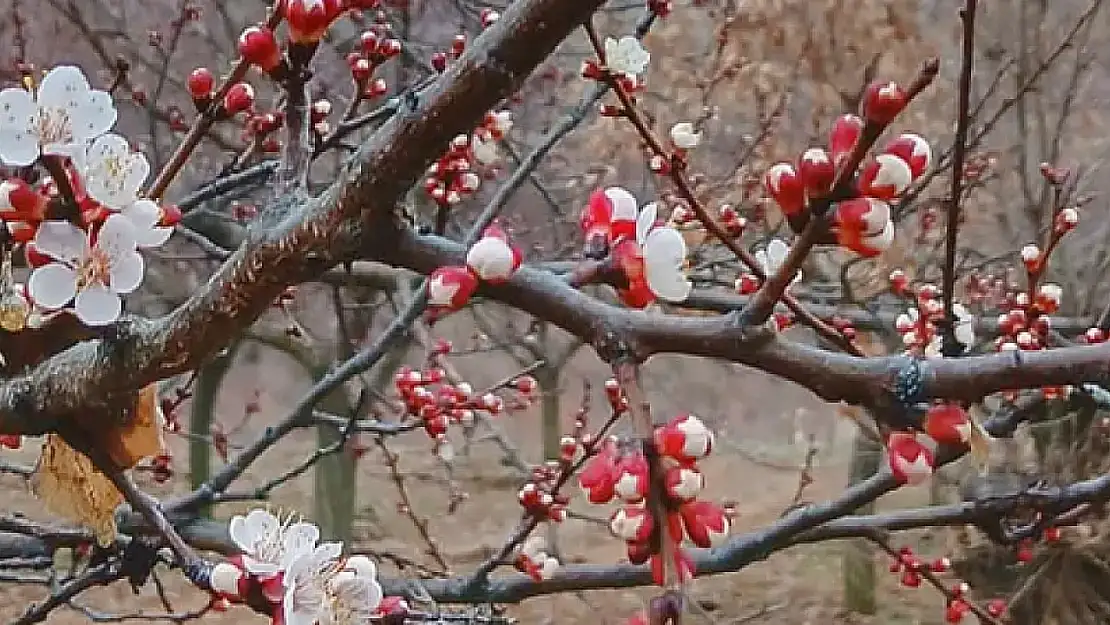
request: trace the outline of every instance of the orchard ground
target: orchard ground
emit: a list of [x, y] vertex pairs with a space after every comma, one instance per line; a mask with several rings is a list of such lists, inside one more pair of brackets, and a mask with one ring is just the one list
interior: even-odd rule
[[[803, 501], [820, 501], [834, 496], [847, 484], [853, 425], [801, 389], [751, 371], [694, 360], [656, 360], [649, 365], [646, 386], [660, 415], [685, 410], [702, 416], [718, 434], [718, 446], [704, 464], [708, 498], [739, 503], [734, 533], [772, 523], [792, 502], [807, 446], [795, 430], [814, 434], [822, 444], [813, 473], [816, 481], [804, 490]], [[718, 623], [828, 624], [833, 623], [933, 624], [943, 622], [943, 599], [934, 589], [901, 589], [897, 575], [887, 572], [888, 559], [877, 557], [880, 613], [873, 617], [848, 616], [842, 611], [840, 563], [843, 542], [790, 549], [737, 573], [696, 580], [691, 591]], [[392, 450], [401, 454], [401, 466], [419, 515], [431, 518], [431, 534], [441, 537], [441, 550], [456, 573], [466, 574], [501, 544], [520, 516], [515, 494], [523, 480], [501, 463], [501, 452], [493, 441], [479, 442], [457, 460], [456, 477], [470, 497], [453, 516], [447, 514], [448, 500], [444, 469], [430, 453], [430, 441], [419, 431], [389, 442]], [[232, 445], [248, 441], [293, 405], [308, 383], [296, 364], [275, 352], [261, 350], [253, 362], [248, 348], [226, 379], [219, 397], [217, 416], [229, 430], [242, 420], [245, 405], [259, 388], [261, 408], [231, 440]], [[372, 442], [359, 467], [355, 553], [361, 548], [396, 553], [422, 562], [421, 543], [411, 523], [396, 510], [397, 490]], [[619, 623], [642, 608], [652, 589], [624, 589], [535, 598], [510, 610], [523, 623]], [[601, 525], [572, 518], [559, 526], [558, 541], [566, 561], [616, 562], [625, 556], [622, 544]], [[249, 469], [239, 486], [262, 483], [311, 453], [316, 435], [308, 429], [288, 437]], [[82, 595], [82, 604], [104, 612], [163, 611], [152, 586], [135, 597], [123, 582]], [[582, 397], [582, 379], [589, 378], [599, 392], [607, 369], [584, 349], [563, 372], [561, 395], [567, 426]], [[496, 423], [529, 462], [539, 458], [539, 407], [499, 416]], [[515, 371], [507, 357], [483, 354], [454, 358], [459, 370], [479, 388]], [[19, 478], [5, 475], [0, 480], [6, 510], [41, 519], [50, 518]], [[166, 485], [153, 484], [148, 474], [138, 473], [140, 485], [160, 496], [187, 491], [187, 452], [184, 439], [171, 435], [177, 475]], [[312, 473], [275, 490], [272, 504], [312, 515]], [[42, 597], [44, 588], [6, 584], [0, 587], [0, 622], [16, 618], [26, 605]], [[169, 596], [178, 612], [200, 607], [205, 599], [177, 573], [162, 574]], [[925, 557], [941, 556], [950, 537], [944, 529], [904, 536]], [[880, 501], [880, 509], [928, 503], [928, 486], [904, 490]], [[200, 623], [267, 622], [242, 606], [225, 613], [208, 613]], [[6, 461], [33, 463], [38, 451], [37, 441], [29, 440], [21, 452], [4, 451]], [[571, 511], [606, 518], [609, 508], [586, 504], [575, 488]], [[88, 623], [87, 617], [70, 609], [51, 613], [48, 624]], [[217, 507], [221, 519], [250, 506], [238, 504]], [[605, 404], [599, 395], [592, 403], [595, 408]], [[595, 409], [595, 426], [604, 417]], [[694, 402], [680, 407], [676, 398]], [[795, 417], [799, 406], [809, 413]], [[710, 622], [691, 615], [691, 622]]]

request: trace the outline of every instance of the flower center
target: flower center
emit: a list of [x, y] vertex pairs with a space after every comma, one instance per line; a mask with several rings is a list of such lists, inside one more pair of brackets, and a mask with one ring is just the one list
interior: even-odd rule
[[93, 247], [78, 268], [78, 275], [77, 286], [78, 290], [83, 290], [95, 283], [106, 287], [109, 281], [111, 261], [109, 255], [103, 250]]
[[58, 143], [70, 143], [73, 137], [73, 125], [68, 111], [63, 108], [44, 108], [40, 109], [37, 132], [39, 136], [41, 144], [46, 145]]

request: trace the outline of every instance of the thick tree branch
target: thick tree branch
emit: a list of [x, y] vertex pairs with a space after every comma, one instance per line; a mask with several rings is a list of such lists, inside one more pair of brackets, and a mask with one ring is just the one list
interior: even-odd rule
[[339, 261], [352, 257], [354, 234], [362, 229], [377, 246], [386, 245], [394, 228], [393, 206], [455, 135], [470, 131], [488, 110], [515, 89], [542, 60], [601, 4], [600, 0], [527, 0], [510, 5], [501, 20], [479, 36], [461, 57], [422, 94], [409, 97], [398, 112], [365, 143], [328, 191], [304, 204], [271, 207], [269, 218], [260, 220], [247, 239], [200, 292], [168, 316], [156, 321], [131, 320], [117, 325], [114, 336], [79, 343], [28, 372], [0, 383], [0, 432], [37, 434], [49, 431], [68, 414], [89, 414], [90, 397], [107, 401], [149, 383], [198, 366], [210, 354], [223, 347], [266, 308], [289, 285], [314, 277]]

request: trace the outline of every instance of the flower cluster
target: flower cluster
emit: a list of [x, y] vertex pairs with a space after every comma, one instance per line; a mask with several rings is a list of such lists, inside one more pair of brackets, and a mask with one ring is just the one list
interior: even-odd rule
[[268, 611], [274, 622], [286, 625], [310, 625], [330, 623], [366, 623], [383, 616], [407, 613], [408, 607], [403, 600], [395, 597], [385, 598], [376, 577], [376, 564], [364, 555], [342, 557], [343, 545], [338, 542], [320, 542], [320, 531], [315, 525], [288, 517], [280, 518], [265, 510], [255, 509], [244, 515], [236, 515], [230, 520], [229, 535], [242, 554], [213, 566], [208, 583], [216, 597], [232, 602], [245, 602], [260, 594], [266, 605], [252, 605], [255, 609]]
[[[947, 599], [945, 610], [945, 623], [960, 623], [972, 610], [969, 585], [965, 582], [959, 582], [949, 587], [938, 576], [950, 572], [952, 564], [948, 558], [936, 558], [929, 561], [921, 560], [910, 547], [902, 547], [896, 552], [895, 559], [889, 567], [890, 572], [900, 576], [900, 584], [908, 588], [919, 588], [926, 577], [943, 591]], [[995, 597], [986, 603], [983, 611], [991, 617], [1000, 618], [1004, 616], [1007, 610], [1007, 601]]]
[[383, 77], [374, 78], [377, 69], [387, 61], [398, 56], [402, 52], [403, 46], [400, 40], [393, 37], [387, 24], [375, 24], [360, 35], [359, 49], [348, 54], [346, 60], [358, 92], [362, 98], [371, 99], [384, 95], [388, 90], [388, 84]]
[[933, 474], [936, 465], [935, 456], [938, 445], [964, 446], [970, 448], [973, 455], [982, 458], [990, 449], [991, 439], [988, 433], [970, 416], [965, 408], [958, 403], [939, 400], [928, 407], [922, 423], [923, 433], [911, 432], [893, 432], [888, 435], [886, 443], [888, 465], [895, 478], [902, 484], [916, 485], [922, 483]]
[[[894, 139], [878, 154], [862, 163], [857, 172], [848, 198], [837, 197], [828, 216], [838, 244], [865, 257], [877, 256], [893, 243], [895, 231], [889, 203], [907, 190], [930, 167], [932, 156], [928, 142], [918, 134], [906, 133]], [[829, 136], [828, 148], [813, 147], [805, 151], [795, 164], [783, 162], [774, 165], [764, 174], [764, 188], [796, 230], [807, 221], [809, 212], [817, 201], [828, 202], [841, 170], [853, 163], [852, 156], [867, 126], [881, 130], [905, 105], [907, 95], [894, 83], [872, 85], [867, 91], [863, 103], [864, 117], [846, 113], [835, 120]]]
[[622, 302], [631, 307], [643, 309], [658, 299], [673, 302], [682, 302], [693, 288], [684, 271], [687, 253], [686, 242], [679, 231], [658, 221], [658, 205], [653, 202], [640, 209], [634, 196], [621, 186], [595, 190], [580, 215], [579, 224], [584, 236], [587, 256], [598, 257], [607, 256], [625, 282], [617, 290]]
[[[446, 460], [454, 455], [446, 437], [449, 424], [453, 423], [466, 428], [473, 427], [477, 410], [493, 416], [501, 414], [506, 408], [505, 399], [493, 392], [476, 393], [467, 382], [449, 383], [443, 369], [433, 367], [420, 370], [403, 367], [394, 374], [394, 385], [403, 403], [406, 414], [418, 420], [428, 436], [436, 442], [437, 453]], [[524, 401], [529, 401], [538, 386], [535, 379], [529, 376], [521, 376], [510, 382], [510, 387], [516, 390]], [[447, 343], [436, 349], [441, 354], [451, 348]]]
[[468, 302], [482, 280], [491, 284], [499, 284], [508, 281], [519, 268], [522, 261], [521, 252], [511, 241], [504, 229], [495, 223], [485, 229], [483, 236], [468, 250], [464, 266], [446, 266], [437, 268], [430, 276], [428, 282], [429, 306], [436, 310], [449, 311], [461, 309]]
[[650, 61], [650, 55], [636, 37], [624, 36], [618, 40], [610, 37], [604, 41], [604, 51], [605, 59], [603, 64], [593, 59], [584, 62], [581, 71], [583, 77], [595, 80], [605, 80], [612, 78], [619, 82], [626, 92], [631, 93], [642, 89], [645, 85], [641, 76], [645, 72]]
[[[942, 334], [938, 326], [945, 320], [945, 313], [940, 291], [935, 285], [926, 283], [919, 286], [914, 297], [916, 305], [910, 307], [896, 319], [895, 326], [903, 341], [909, 355], [929, 357], [941, 357], [943, 340]], [[961, 303], [953, 303], [953, 311], [956, 318], [955, 337], [966, 352], [975, 344], [975, 318]], [[897, 282], [901, 279], [902, 274], [896, 270], [891, 276], [892, 287], [898, 292]]]
[[487, 114], [473, 133], [457, 135], [452, 141], [447, 152], [429, 167], [424, 183], [424, 191], [440, 208], [448, 208], [461, 202], [464, 198], [473, 194], [480, 188], [482, 181], [481, 171], [494, 165], [501, 159], [496, 143], [503, 140], [513, 126], [511, 110], [503, 110]]
[[[786, 260], [790, 252], [790, 247], [783, 239], [774, 238], [763, 248], [756, 251], [755, 256], [764, 275], [771, 276], [777, 273]], [[757, 292], [762, 282], [756, 274], [748, 272], [744, 272], [739, 275], [734, 284], [735, 291], [742, 295], [748, 295]], [[803, 278], [800, 269], [790, 283], [795, 284]]]
[[528, 538], [521, 547], [514, 565], [517, 569], [527, 574], [535, 580], [540, 581], [552, 578], [560, 565], [558, 559], [548, 554], [546, 542], [542, 536], [535, 535]]
[[[640, 449], [622, 448], [613, 438], [604, 442], [594, 457], [589, 460], [578, 480], [590, 503], [603, 504], [617, 497], [623, 504], [610, 518], [610, 530], [617, 537], [626, 540], [629, 560], [637, 565], [649, 561], [655, 583], [663, 584], [664, 554], [670, 552], [674, 558], [673, 567], [685, 580], [693, 576], [692, 562], [682, 548], [684, 537], [699, 547], [708, 548], [721, 544], [729, 534], [730, 522], [724, 509], [714, 503], [697, 499], [704, 486], [704, 478], [697, 463], [711, 452], [714, 436], [699, 418], [691, 415], [682, 415], [655, 429], [652, 443], [658, 456], [660, 474], [658, 482], [664, 492], [652, 493], [652, 465]], [[658, 497], [666, 516], [656, 520], [647, 504], [649, 497]], [[665, 540], [669, 548], [662, 547]]]
[[[43, 164], [52, 174], [33, 185], [17, 177], [0, 182], [0, 215], [13, 243], [22, 244], [29, 264], [34, 268], [19, 305], [26, 323], [40, 323], [60, 310], [72, 311], [85, 325], [98, 326], [113, 323], [122, 312], [121, 296], [136, 290], [144, 278], [144, 260], [137, 250], [164, 244], [181, 214], [140, 196], [140, 189], [151, 171], [147, 159], [120, 136], [109, 132], [118, 116], [109, 93], [92, 89], [79, 68], [59, 65], [46, 74], [36, 90], [28, 78], [24, 87], [0, 90], [0, 162], [17, 168]], [[14, 308], [6, 301], [7, 312]]]

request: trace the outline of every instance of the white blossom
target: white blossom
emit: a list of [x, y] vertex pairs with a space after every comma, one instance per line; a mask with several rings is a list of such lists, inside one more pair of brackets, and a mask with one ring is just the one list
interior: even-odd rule
[[118, 318], [122, 310], [121, 295], [134, 291], [141, 284], [144, 273], [143, 257], [137, 252], [135, 228], [129, 219], [120, 215], [111, 215], [105, 222], [94, 238], [67, 221], [46, 221], [41, 224], [34, 240], [35, 247], [55, 261], [34, 269], [28, 283], [28, 291], [37, 306], [50, 310], [60, 309], [73, 301], [75, 314], [85, 325], [94, 326], [110, 324]]
[[88, 149], [85, 156], [82, 176], [86, 191], [90, 197], [110, 209], [120, 210], [137, 201], [140, 189], [150, 172], [150, 166], [145, 156], [141, 153], [133, 151], [126, 139], [116, 134], [110, 133], [98, 137]]
[[671, 127], [670, 133], [670, 137], [675, 146], [682, 149], [693, 149], [700, 143], [701, 137], [701, 133], [697, 132], [693, 124], [689, 122], [680, 122]]
[[[762, 268], [765, 274], [770, 277], [776, 274], [785, 262], [790, 252], [790, 246], [780, 239], [776, 238], [770, 241], [765, 248], [756, 252], [755, 256]], [[791, 282], [791, 284], [797, 283], [803, 277], [800, 269]]]
[[376, 567], [370, 559], [364, 556], [353, 556], [344, 560], [339, 559], [342, 547], [340, 543], [324, 543], [311, 552], [301, 554], [290, 566], [284, 578], [285, 592], [282, 603], [286, 625], [356, 625], [370, 622], [383, 598], [383, 591], [376, 579]]
[[137, 246], [141, 248], [157, 247], [163, 244], [170, 238], [174, 229], [170, 227], [159, 226], [162, 216], [162, 212], [160, 208], [154, 201], [146, 199], [140, 199], [122, 209], [120, 214], [130, 220], [135, 229], [135, 235]]
[[73, 66], [58, 66], [47, 73], [35, 93], [19, 88], [10, 88], [0, 91], [0, 160], [12, 166], [29, 166], [41, 155], [57, 155], [80, 159], [88, 142], [105, 133], [114, 125], [118, 115], [110, 95], [106, 91], [93, 90], [81, 70]]
[[644, 261], [645, 278], [649, 288], [658, 298], [672, 302], [682, 302], [689, 296], [692, 286], [684, 271], [687, 249], [685, 241], [681, 234], [670, 226], [656, 226], [657, 206], [654, 202], [644, 206], [637, 218], [637, 241], [641, 247]]
[[243, 553], [244, 568], [253, 575], [271, 576], [288, 569], [293, 561], [298, 557], [313, 550], [320, 536], [319, 529], [313, 524], [300, 521], [294, 522], [291, 515], [283, 521], [268, 511], [260, 509], [253, 509], [246, 516], [237, 515], [232, 518], [229, 525], [229, 535]]
[[625, 36], [618, 40], [611, 38], [607, 38], [604, 43], [604, 50], [606, 58], [606, 64], [611, 71], [635, 77], [644, 72], [650, 60], [650, 55], [636, 38], [631, 36]]

